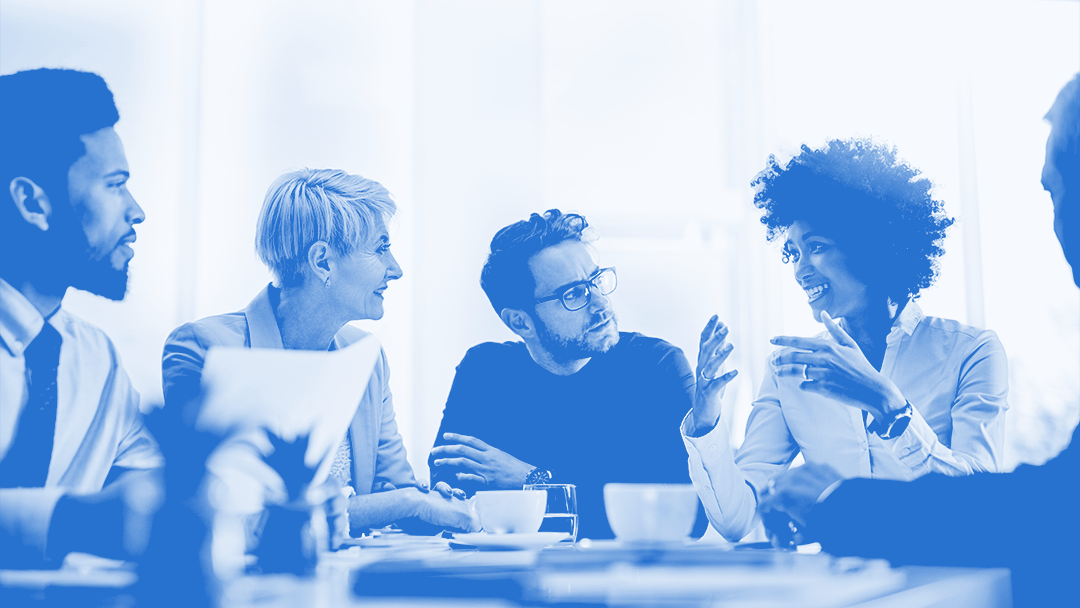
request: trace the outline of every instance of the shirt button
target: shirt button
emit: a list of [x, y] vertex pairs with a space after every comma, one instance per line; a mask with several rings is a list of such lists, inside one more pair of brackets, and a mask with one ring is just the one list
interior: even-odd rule
[[703, 485], [705, 491], [711, 492], [712, 490], [712, 488], [710, 486], [706, 485], [704, 487]]
[[709, 447], [709, 451], [715, 452], [717, 450], [717, 446], [715, 444], [711, 444]]

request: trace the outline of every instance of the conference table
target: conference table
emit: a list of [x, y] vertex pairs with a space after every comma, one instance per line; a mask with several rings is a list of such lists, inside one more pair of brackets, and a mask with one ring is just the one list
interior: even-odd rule
[[641, 545], [611, 541], [592, 541], [527, 550], [484, 550], [457, 544], [452, 539], [388, 534], [357, 540], [342, 550], [321, 555], [313, 576], [273, 575], [239, 576], [223, 586], [222, 608], [237, 608], [303, 606], [330, 608], [358, 606], [638, 606], [839, 607], [843, 606], [915, 608], [924, 606], [1011, 607], [1009, 571], [1004, 569], [892, 568], [884, 561], [833, 557], [820, 553], [767, 549], [757, 545], [710, 544], [692, 541]]
[[[748, 608], [815, 607], [914, 608], [936, 606], [1006, 608], [1012, 604], [1008, 569], [893, 568], [883, 561], [832, 557], [821, 553], [767, 549], [757, 545], [721, 545], [690, 541], [641, 545], [611, 541], [588, 541], [539, 549], [485, 550], [458, 544], [452, 539], [388, 533], [354, 540], [340, 551], [321, 553], [312, 573], [300, 576], [289, 574], [244, 574], [222, 581], [220, 602], [221, 608], [268, 608], [304, 606], [309, 608], [394, 607], [632, 606], [726, 606]], [[94, 605], [128, 605], [109, 597], [121, 597], [137, 577], [131, 565], [88, 557], [68, 560], [60, 570], [42, 571], [0, 570], [0, 583], [9, 599], [20, 598], [28, 604], [68, 605], [82, 597]]]

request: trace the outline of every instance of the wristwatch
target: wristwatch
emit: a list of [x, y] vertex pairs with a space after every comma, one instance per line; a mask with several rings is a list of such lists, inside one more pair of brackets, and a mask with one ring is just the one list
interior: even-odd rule
[[913, 406], [907, 401], [905, 407], [898, 412], [889, 420], [876, 420], [869, 426], [867, 430], [876, 434], [883, 439], [892, 439], [898, 437], [903, 434], [910, 423], [913, 412]]
[[523, 485], [542, 484], [550, 483], [552, 476], [551, 472], [549, 471], [538, 468], [534, 468], [527, 476]]

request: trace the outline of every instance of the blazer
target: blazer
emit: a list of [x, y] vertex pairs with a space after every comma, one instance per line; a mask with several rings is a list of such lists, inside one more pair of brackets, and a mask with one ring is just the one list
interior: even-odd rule
[[[202, 369], [207, 351], [216, 346], [283, 349], [283, 344], [270, 301], [269, 290], [274, 288], [268, 284], [242, 311], [209, 317], [182, 325], [172, 332], [165, 343], [162, 362], [163, 388], [166, 407], [179, 407], [185, 402], [199, 395]], [[371, 379], [350, 425], [352, 477], [351, 484], [358, 495], [417, 485], [413, 471], [407, 459], [404, 444], [397, 427], [389, 383], [389, 368], [384, 351], [380, 351]], [[346, 324], [334, 337], [331, 350], [343, 348], [365, 337], [368, 333]]]

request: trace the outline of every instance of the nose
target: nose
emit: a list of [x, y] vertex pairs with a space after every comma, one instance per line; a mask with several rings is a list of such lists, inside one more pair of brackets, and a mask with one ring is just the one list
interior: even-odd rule
[[601, 294], [600, 290], [594, 285], [589, 285], [590, 295], [589, 309], [590, 313], [604, 310], [611, 307], [611, 303], [610, 294], [606, 296]]
[[806, 256], [799, 256], [794, 263], [794, 271], [796, 280], [801, 283], [807, 280], [813, 276], [815, 272], [815, 269], [811, 263], [807, 261]]
[[400, 279], [403, 275], [403, 271], [392, 253], [388, 252], [388, 265], [386, 273], [386, 281]]
[[136, 201], [132, 195], [128, 194], [129, 204], [127, 214], [127, 222], [132, 225], [142, 223], [145, 219], [145, 214], [142, 208]]

